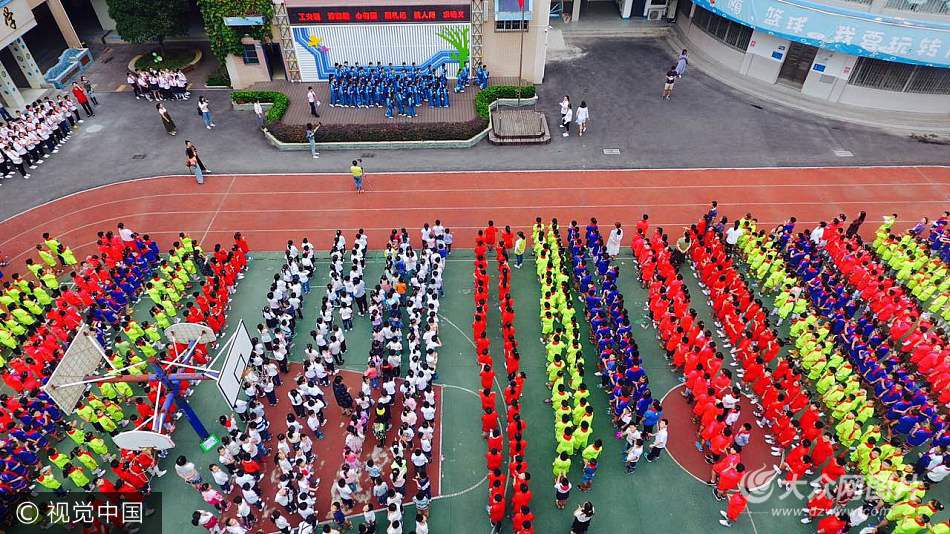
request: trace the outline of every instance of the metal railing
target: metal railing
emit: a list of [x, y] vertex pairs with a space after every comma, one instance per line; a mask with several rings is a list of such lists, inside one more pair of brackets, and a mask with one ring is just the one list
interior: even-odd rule
[[910, 11], [918, 13], [937, 14], [945, 15], [950, 13], [950, 0], [927, 0], [923, 1], [915, 0], [887, 0], [885, 7], [905, 11]]

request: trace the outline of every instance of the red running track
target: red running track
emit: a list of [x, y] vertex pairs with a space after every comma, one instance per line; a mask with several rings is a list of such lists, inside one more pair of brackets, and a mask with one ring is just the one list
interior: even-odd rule
[[757, 168], [729, 169], [387, 173], [366, 175], [367, 193], [357, 196], [347, 174], [252, 175], [211, 175], [201, 187], [189, 176], [166, 176], [135, 180], [96, 188], [52, 201], [0, 222], [0, 249], [16, 263], [24, 260], [46, 230], [72, 247], [80, 255], [93, 253], [97, 230], [113, 230], [120, 220], [134, 230], [150, 234], [166, 249], [183, 230], [204, 243], [229, 242], [234, 232], [243, 231], [254, 250], [282, 250], [287, 240], [306, 236], [318, 243], [326, 242], [337, 228], [350, 232], [362, 226], [369, 235], [371, 246], [380, 247], [394, 226], [415, 230], [438, 217], [455, 233], [457, 247], [471, 247], [475, 228], [483, 227], [488, 219], [513, 222], [515, 229], [529, 229], [535, 217], [584, 220], [595, 215], [604, 225], [619, 221], [630, 226], [646, 213], [660, 226], [685, 226], [697, 220], [713, 199], [720, 201], [720, 211], [731, 219], [751, 211], [763, 225], [777, 224], [792, 215], [808, 225], [843, 212], [852, 217], [861, 209], [869, 212], [865, 233], [871, 233], [883, 214], [897, 212], [906, 227], [925, 214], [931, 218], [950, 206], [950, 167], [910, 167]]

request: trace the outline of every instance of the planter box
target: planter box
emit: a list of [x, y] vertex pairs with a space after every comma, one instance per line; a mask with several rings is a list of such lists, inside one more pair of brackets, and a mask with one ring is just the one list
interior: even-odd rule
[[[474, 136], [468, 139], [458, 140], [404, 141], [363, 142], [358, 141], [348, 142], [336, 142], [316, 143], [319, 151], [330, 150], [386, 150], [409, 149], [460, 149], [471, 148], [486, 138], [491, 129], [491, 117], [489, 122], [486, 128]], [[280, 151], [309, 151], [309, 143], [286, 143], [277, 139], [266, 130], [264, 134], [268, 142]], [[500, 105], [509, 106], [516, 106], [518, 99], [498, 99], [490, 105], [493, 110]], [[253, 110], [253, 104], [232, 104], [235, 110]], [[538, 98], [534, 97], [521, 99], [522, 105], [536, 105]], [[237, 106], [249, 106], [245, 108]]]

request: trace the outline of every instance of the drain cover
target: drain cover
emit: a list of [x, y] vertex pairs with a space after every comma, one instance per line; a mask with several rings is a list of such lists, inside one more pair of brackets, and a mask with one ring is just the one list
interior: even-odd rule
[[618, 148], [603, 148], [602, 150], [604, 155], [620, 155], [622, 149]]
[[135, 154], [130, 158], [133, 160], [141, 160], [146, 158], [146, 155], [144, 154]]
[[847, 150], [841, 149], [835, 149], [837, 150], [833, 150], [834, 154], [838, 157], [852, 157], [854, 156], [853, 152]]

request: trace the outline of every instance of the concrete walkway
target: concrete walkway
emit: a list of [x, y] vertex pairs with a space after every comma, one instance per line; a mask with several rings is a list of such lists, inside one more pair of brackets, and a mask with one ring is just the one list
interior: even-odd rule
[[[484, 142], [468, 150], [422, 150], [355, 152], [323, 152], [321, 159], [312, 159], [307, 152], [278, 153], [256, 131], [252, 113], [231, 111], [227, 91], [195, 91], [209, 97], [217, 129], [206, 130], [195, 109], [195, 100], [166, 103], [179, 128], [177, 137], [166, 136], [153, 104], [136, 100], [130, 92], [99, 93], [100, 106], [95, 118], [87, 121], [69, 143], [26, 181], [18, 177], [4, 180], [0, 189], [0, 218], [4, 218], [46, 201], [95, 186], [145, 176], [185, 172], [183, 139], [191, 139], [199, 146], [203, 160], [217, 173], [347, 172], [351, 159], [362, 158], [369, 177], [377, 171], [727, 167], [928, 164], [947, 164], [949, 148], [806, 114], [743, 94], [693, 68], [678, 82], [671, 102], [659, 99], [664, 74], [672, 56], [666, 42], [646, 39], [603, 39], [580, 44], [578, 52], [564, 61], [549, 62], [538, 105], [556, 125], [559, 98], [568, 93], [576, 104], [585, 99], [590, 107], [591, 125], [588, 136], [565, 138], [557, 135], [549, 145], [516, 148], [494, 147]], [[604, 148], [620, 149], [617, 155], [604, 155]]]

